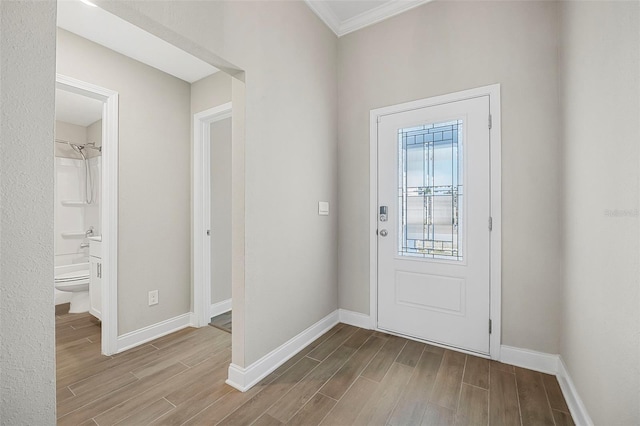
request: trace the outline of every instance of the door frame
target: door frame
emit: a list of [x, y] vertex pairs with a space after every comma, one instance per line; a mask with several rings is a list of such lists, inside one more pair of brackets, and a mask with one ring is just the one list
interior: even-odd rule
[[[501, 175], [501, 124], [500, 83], [486, 86], [380, 108], [370, 110], [370, 214], [369, 218], [370, 238], [370, 314], [371, 328], [379, 331], [377, 322], [378, 244], [377, 232], [378, 224], [378, 118], [387, 115], [399, 113], [432, 106], [484, 96], [489, 96], [489, 108], [491, 119], [490, 136], [490, 212], [492, 220], [492, 230], [490, 234], [490, 319], [492, 323], [492, 328], [490, 336], [490, 359], [500, 359], [501, 333]], [[469, 351], [461, 351], [476, 354]]]
[[101, 195], [101, 223], [103, 239], [102, 244], [102, 264], [105, 266], [102, 271], [101, 288], [102, 308], [101, 349], [102, 355], [112, 355], [118, 352], [118, 308], [117, 304], [118, 268], [118, 148], [119, 139], [118, 132], [119, 125], [118, 92], [108, 89], [58, 73], [56, 77], [56, 88], [98, 100], [104, 103], [102, 117], [102, 142]]
[[211, 317], [211, 251], [210, 236], [206, 235], [206, 231], [211, 229], [211, 213], [210, 209], [211, 201], [210, 193], [211, 183], [211, 161], [210, 125], [215, 122], [232, 117], [232, 101], [197, 113], [193, 117], [193, 130], [194, 134], [193, 153], [193, 192], [194, 196], [193, 223], [194, 280], [193, 289], [193, 325], [199, 327], [207, 326], [210, 321]]

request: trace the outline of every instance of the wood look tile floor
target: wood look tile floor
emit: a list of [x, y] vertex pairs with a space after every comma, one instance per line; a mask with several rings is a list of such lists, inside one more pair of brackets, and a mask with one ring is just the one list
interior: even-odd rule
[[211, 318], [209, 325], [217, 328], [229, 333], [232, 333], [232, 312], [230, 311]]
[[57, 366], [57, 411], [59, 425], [251, 425], [558, 425], [573, 425], [572, 420], [555, 377], [376, 332], [339, 324], [299, 353], [247, 392], [242, 394], [224, 383], [231, 358], [231, 335], [214, 327], [188, 328], [123, 353], [108, 357], [100, 355], [100, 325], [88, 314], [64, 314], [56, 316]]

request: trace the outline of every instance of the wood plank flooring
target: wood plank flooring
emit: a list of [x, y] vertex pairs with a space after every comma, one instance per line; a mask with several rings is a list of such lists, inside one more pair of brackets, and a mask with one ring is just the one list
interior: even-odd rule
[[573, 425], [572, 420], [555, 377], [388, 335], [341, 324], [337, 325], [245, 393], [239, 392], [224, 383], [231, 358], [231, 335], [214, 327], [188, 328], [123, 353], [108, 357], [100, 355], [100, 324], [88, 314], [60, 314], [56, 316], [57, 366], [57, 415], [59, 425], [284, 425]]
[[232, 333], [232, 312], [230, 311], [211, 318], [209, 325], [220, 329], [229, 333]]

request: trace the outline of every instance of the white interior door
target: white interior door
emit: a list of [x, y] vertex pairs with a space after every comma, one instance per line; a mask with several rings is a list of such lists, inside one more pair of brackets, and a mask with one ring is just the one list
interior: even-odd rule
[[489, 95], [382, 116], [378, 122], [378, 297], [377, 328], [480, 353], [489, 354], [490, 280], [490, 178]]

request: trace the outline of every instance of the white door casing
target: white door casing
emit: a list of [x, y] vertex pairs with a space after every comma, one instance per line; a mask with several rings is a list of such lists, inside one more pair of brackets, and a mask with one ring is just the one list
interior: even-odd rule
[[[372, 186], [371, 217], [371, 314], [373, 328], [495, 358], [499, 357], [500, 335], [500, 183], [499, 85], [495, 85], [371, 111], [371, 182]], [[434, 161], [450, 149], [441, 142], [411, 145], [412, 136], [433, 132], [432, 141], [445, 133], [437, 131], [452, 128], [459, 137], [461, 174], [459, 182], [449, 187], [440, 186], [438, 174], [433, 175]], [[413, 183], [406, 164], [422, 157], [426, 159], [424, 176], [431, 174], [424, 185]], [[433, 213], [438, 211], [446, 218], [449, 214], [449, 222], [435, 223]], [[387, 222], [380, 221], [380, 206], [387, 206]], [[427, 130], [415, 127], [434, 124], [444, 126]], [[404, 214], [408, 205], [410, 214], [419, 214], [414, 220]], [[458, 189], [460, 196], [458, 206], [454, 202]], [[399, 149], [403, 140], [409, 151]], [[493, 231], [488, 230], [491, 218]], [[488, 333], [492, 319], [492, 334]]]
[[103, 355], [111, 355], [118, 352], [118, 309], [117, 305], [118, 265], [118, 190], [119, 104], [119, 96], [117, 92], [61, 74], [56, 74], [56, 88], [98, 100], [104, 102], [102, 121], [102, 165], [101, 169], [102, 195], [101, 203], [102, 233], [102, 240], [101, 299], [102, 303], [101, 351]]
[[194, 134], [193, 149], [194, 168], [193, 173], [194, 201], [193, 233], [194, 273], [193, 298], [193, 325], [200, 327], [207, 326], [211, 318], [211, 246], [210, 242], [211, 218], [211, 180], [211, 164], [210, 127], [211, 123], [232, 117], [232, 102], [225, 104], [194, 114], [193, 123]]

